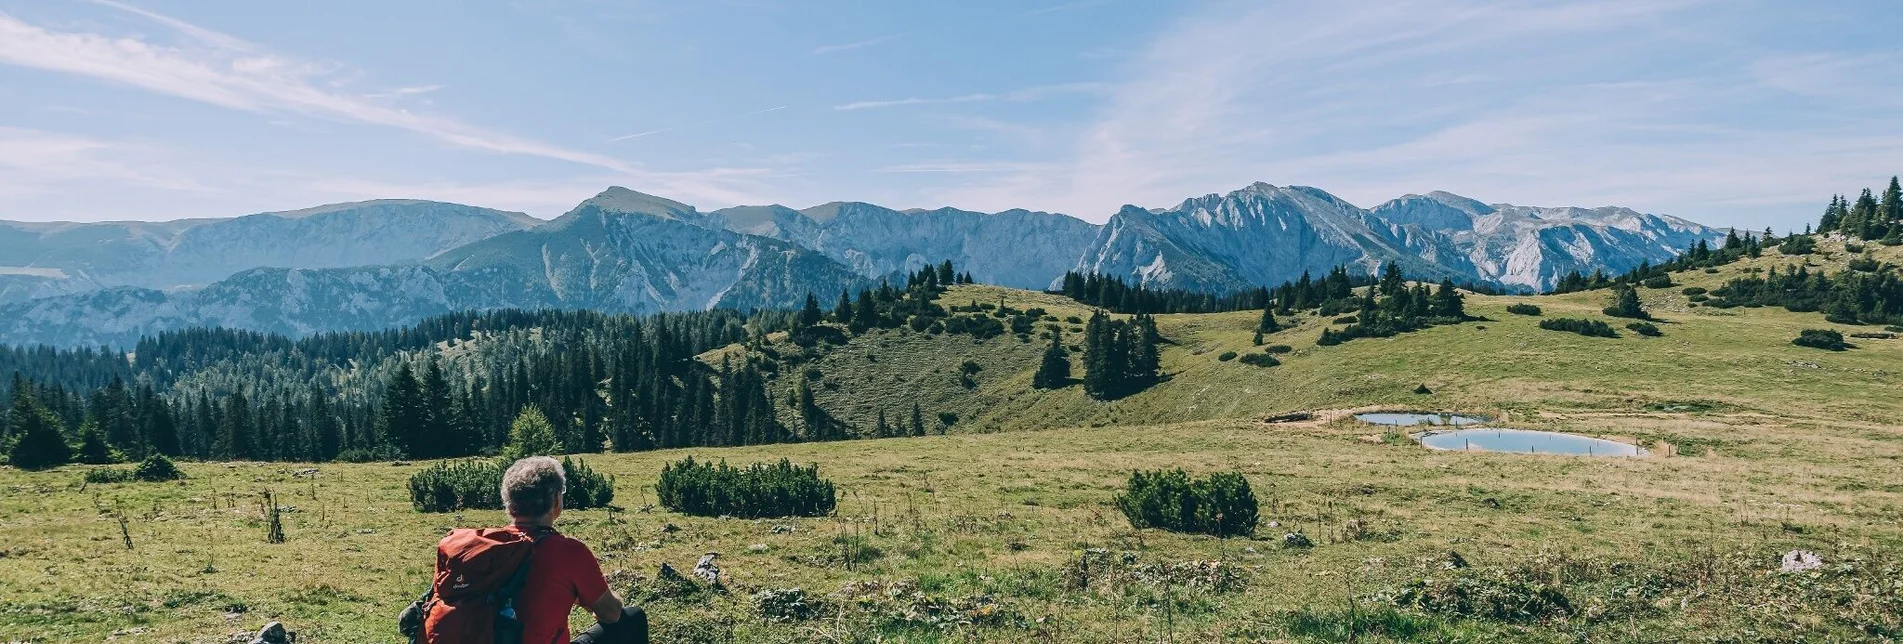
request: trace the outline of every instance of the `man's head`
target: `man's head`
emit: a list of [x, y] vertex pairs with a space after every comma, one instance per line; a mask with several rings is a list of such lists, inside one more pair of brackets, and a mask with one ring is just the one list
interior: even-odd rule
[[502, 496], [506, 510], [512, 518], [524, 520], [541, 520], [551, 523], [561, 510], [562, 496], [566, 486], [565, 476], [560, 462], [546, 455], [519, 459], [507, 469], [502, 480]]

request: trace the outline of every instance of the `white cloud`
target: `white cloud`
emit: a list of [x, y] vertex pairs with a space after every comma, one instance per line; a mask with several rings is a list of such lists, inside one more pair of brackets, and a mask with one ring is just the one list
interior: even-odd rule
[[812, 50], [812, 55], [822, 55], [867, 48], [898, 40], [903, 34], [893, 34], [857, 42], [838, 44], [822, 45]]
[[839, 111], [849, 111], [907, 106], [978, 102], [994, 100], [999, 97], [992, 94], [978, 93], [952, 97], [938, 98], [923, 98], [913, 97], [901, 99], [887, 100], [862, 101], [837, 105], [833, 109]]
[[[1003, 176], [979, 176], [925, 190], [927, 197], [977, 208], [1040, 207], [1101, 221], [1123, 204], [1168, 205], [1192, 195], [1231, 190], [1255, 181], [1315, 185], [1367, 206], [1407, 192], [1448, 189], [1486, 200], [1555, 205], [1613, 203], [1727, 224], [1743, 209], [1759, 220], [1787, 204], [1809, 219], [1820, 196], [1889, 169], [1903, 156], [1903, 140], [1870, 135], [1903, 127], [1898, 78], [1893, 56], [1766, 58], [1763, 48], [1711, 17], [1711, 0], [1594, 0], [1560, 4], [1456, 0], [1397, 0], [1389, 2], [1293, 3], [1224, 2], [1178, 22], [1135, 55], [1094, 120], [1073, 133], [1074, 143]], [[1689, 58], [1659, 65], [1661, 52]]]
[[497, 153], [529, 155], [562, 160], [637, 175], [641, 170], [623, 160], [470, 125], [449, 118], [417, 113], [365, 97], [327, 89], [325, 81], [334, 79], [335, 70], [330, 66], [273, 54], [243, 40], [119, 3], [95, 1], [159, 21], [198, 42], [197, 46], [167, 46], [136, 38], [48, 30], [0, 12], [0, 63], [82, 76], [242, 111], [261, 113], [290, 112], [318, 118], [396, 128], [428, 136], [456, 146]]

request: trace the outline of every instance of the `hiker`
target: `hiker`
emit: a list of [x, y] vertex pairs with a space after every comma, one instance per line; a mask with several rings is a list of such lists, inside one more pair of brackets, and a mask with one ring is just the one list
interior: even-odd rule
[[[566, 480], [560, 461], [545, 456], [520, 459], [506, 470], [500, 488], [512, 524], [502, 529], [454, 530], [439, 543], [434, 588], [412, 609], [421, 614], [421, 637], [415, 640], [431, 644], [491, 641], [503, 644], [648, 644], [648, 620], [641, 608], [627, 606], [609, 589], [595, 557], [584, 543], [557, 533], [552, 525], [561, 513]], [[599, 623], [570, 639], [568, 616], [576, 605], [590, 610]]]

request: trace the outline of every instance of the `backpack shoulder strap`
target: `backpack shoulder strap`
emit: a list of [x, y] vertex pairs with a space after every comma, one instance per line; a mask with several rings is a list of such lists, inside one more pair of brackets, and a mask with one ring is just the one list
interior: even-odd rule
[[516, 569], [497, 592], [496, 597], [498, 604], [509, 605], [525, 585], [533, 563], [534, 555], [534, 549], [544, 538], [557, 534], [552, 528], [538, 527], [539, 528], [524, 531], [525, 535], [529, 537], [532, 543], [530, 556], [520, 565]]

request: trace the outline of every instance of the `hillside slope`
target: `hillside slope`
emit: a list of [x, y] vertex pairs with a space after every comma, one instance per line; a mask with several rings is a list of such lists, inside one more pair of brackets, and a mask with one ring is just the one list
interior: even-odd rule
[[[1467, 296], [1469, 313], [1487, 320], [1437, 327], [1386, 339], [1359, 339], [1336, 346], [1316, 346], [1322, 329], [1342, 326], [1312, 315], [1281, 320], [1292, 327], [1264, 337], [1265, 344], [1292, 346], [1279, 367], [1263, 368], [1219, 359], [1225, 352], [1250, 353], [1258, 312], [1156, 316], [1159, 331], [1171, 343], [1162, 353], [1167, 380], [1127, 399], [1105, 402], [1088, 399], [1077, 386], [1051, 391], [1032, 389], [1029, 382], [1048, 340], [1036, 334], [1023, 341], [1008, 334], [983, 341], [960, 335], [932, 335], [904, 329], [873, 330], [839, 347], [821, 348], [811, 364], [825, 375], [816, 397], [825, 408], [856, 426], [871, 427], [880, 409], [895, 421], [917, 401], [929, 413], [942, 410], [959, 416], [954, 431], [997, 431], [1061, 425], [1124, 425], [1229, 418], [1261, 418], [1286, 412], [1377, 405], [1512, 413], [1572, 409], [1635, 412], [1678, 406], [1884, 424], [1903, 414], [1903, 340], [1859, 340], [1851, 352], [1826, 352], [1790, 344], [1803, 328], [1835, 328], [1846, 334], [1876, 330], [1827, 323], [1819, 313], [1797, 313], [1771, 308], [1718, 309], [1689, 306], [1682, 287], [1717, 288], [1732, 277], [1808, 261], [1819, 269], [1838, 271], [1850, 257], [1837, 242], [1824, 242], [1822, 254], [1801, 259], [1770, 255], [1724, 267], [1715, 273], [1680, 273], [1670, 289], [1641, 289], [1641, 297], [1658, 318], [1663, 337], [1592, 338], [1538, 328], [1544, 317], [1599, 318], [1622, 328], [1625, 322], [1599, 313], [1609, 302], [1608, 290], [1545, 296]], [[1000, 304], [1021, 310], [1042, 307], [1065, 331], [1068, 344], [1079, 344], [1081, 325], [1062, 320], [1089, 317], [1090, 309], [1060, 296], [980, 285], [955, 287], [940, 299], [941, 305]], [[965, 388], [957, 377], [967, 359], [980, 365], [976, 388]], [[1508, 314], [1507, 305], [1529, 303], [1546, 309], [1542, 318]], [[1880, 258], [1903, 261], [1903, 247], [1880, 250]], [[1073, 374], [1082, 376], [1082, 352], [1072, 351]], [[1778, 383], [1779, 398], [1766, 399], [1766, 383]], [[780, 394], [789, 393], [797, 378], [782, 378]], [[1412, 393], [1424, 383], [1433, 395]]]

